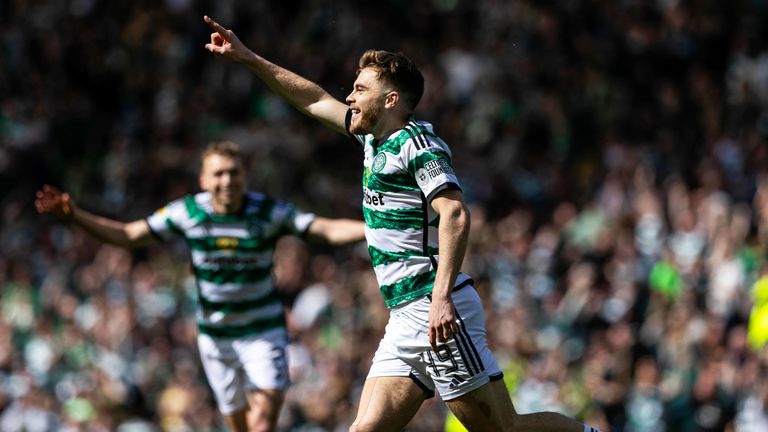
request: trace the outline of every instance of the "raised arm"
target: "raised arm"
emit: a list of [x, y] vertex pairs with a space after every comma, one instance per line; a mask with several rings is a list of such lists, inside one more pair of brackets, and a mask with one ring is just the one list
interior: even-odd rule
[[343, 245], [361, 241], [365, 238], [364, 231], [364, 224], [362, 221], [349, 219], [333, 219], [318, 217], [311, 223], [307, 231], [307, 238], [312, 241], [328, 243], [334, 245]]
[[346, 133], [345, 120], [348, 109], [346, 104], [336, 99], [318, 85], [288, 70], [270, 62], [253, 52], [242, 43], [232, 30], [226, 29], [208, 16], [204, 16], [204, 20], [214, 31], [211, 35], [211, 42], [205, 45], [206, 49], [215, 54], [246, 65], [272, 90], [302, 112], [317, 119], [330, 128], [341, 133]]
[[152, 242], [153, 237], [146, 221], [140, 220], [124, 223], [90, 213], [77, 207], [68, 194], [60, 192], [56, 187], [45, 185], [36, 194], [35, 207], [40, 214], [52, 214], [64, 220], [79, 226], [93, 236], [101, 241], [118, 246], [128, 248], [146, 245]]
[[433, 290], [429, 316], [429, 340], [433, 350], [437, 350], [437, 342], [444, 342], [454, 336], [458, 330], [454, 306], [451, 295], [458, 273], [462, 264], [467, 245], [470, 222], [469, 212], [464, 202], [460, 191], [453, 189], [449, 189], [438, 193], [430, 203], [440, 217], [438, 232], [439, 252], [438, 250], [439, 261]]

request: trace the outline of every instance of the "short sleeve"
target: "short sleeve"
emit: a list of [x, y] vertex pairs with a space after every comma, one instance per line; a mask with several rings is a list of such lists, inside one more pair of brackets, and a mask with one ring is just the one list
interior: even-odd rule
[[166, 241], [177, 235], [182, 235], [181, 222], [186, 212], [183, 200], [176, 200], [157, 210], [152, 214], [146, 218], [149, 227], [153, 235], [162, 241]]
[[286, 233], [300, 236], [304, 235], [311, 224], [316, 218], [315, 214], [298, 210], [293, 204], [282, 201], [277, 201], [273, 210], [274, 222], [278, 224], [282, 229], [282, 231]]
[[405, 153], [408, 158], [408, 170], [429, 202], [439, 192], [446, 189], [461, 189], [458, 179], [454, 171], [450, 154], [441, 143], [433, 141], [431, 136], [413, 136], [407, 145]]

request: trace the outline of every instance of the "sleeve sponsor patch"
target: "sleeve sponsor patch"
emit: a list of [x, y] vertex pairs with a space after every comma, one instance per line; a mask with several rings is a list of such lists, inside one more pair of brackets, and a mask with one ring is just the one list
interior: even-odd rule
[[454, 171], [447, 159], [434, 159], [425, 163], [424, 167], [417, 170], [415, 176], [418, 184], [421, 186], [427, 185], [433, 180], [439, 177], [449, 175], [454, 176]]

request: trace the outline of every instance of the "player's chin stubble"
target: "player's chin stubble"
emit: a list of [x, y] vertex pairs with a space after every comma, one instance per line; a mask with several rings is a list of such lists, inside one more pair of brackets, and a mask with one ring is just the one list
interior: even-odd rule
[[350, 126], [350, 133], [358, 135], [362, 135], [371, 133], [381, 111], [376, 108], [372, 108], [365, 111], [361, 111], [356, 117], [357, 121]]

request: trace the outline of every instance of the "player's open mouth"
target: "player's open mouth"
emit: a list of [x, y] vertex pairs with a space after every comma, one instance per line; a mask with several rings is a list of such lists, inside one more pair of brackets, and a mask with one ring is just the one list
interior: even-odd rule
[[359, 114], [360, 114], [360, 110], [358, 109], [352, 109], [350, 110], [353, 118]]

